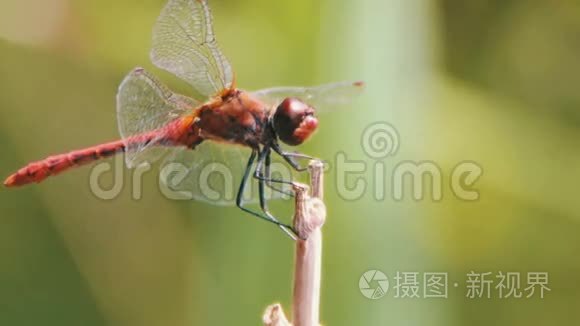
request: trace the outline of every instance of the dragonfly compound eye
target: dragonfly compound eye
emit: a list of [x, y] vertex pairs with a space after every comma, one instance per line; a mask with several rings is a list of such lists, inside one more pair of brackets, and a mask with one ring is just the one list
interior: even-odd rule
[[300, 100], [293, 98], [286, 98], [277, 108], [273, 118], [273, 125], [276, 132], [281, 141], [289, 145], [294, 146], [299, 145], [312, 135], [318, 126], [318, 121], [314, 114], [315, 112], [313, 108]]

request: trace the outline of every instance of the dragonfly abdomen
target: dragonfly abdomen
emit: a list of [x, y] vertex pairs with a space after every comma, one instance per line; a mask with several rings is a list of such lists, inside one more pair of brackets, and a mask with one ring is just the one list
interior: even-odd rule
[[39, 161], [30, 163], [10, 176], [5, 180], [4, 185], [10, 187], [20, 186], [31, 183], [38, 183], [50, 176], [59, 174], [71, 168], [87, 164], [97, 160], [112, 156], [125, 150], [125, 145], [123, 141], [112, 142], [74, 151], [68, 153], [51, 156]]
[[188, 117], [184, 119], [177, 120], [164, 128], [145, 133], [132, 136], [124, 140], [119, 140], [82, 149], [63, 154], [48, 157], [44, 159], [27, 165], [8, 177], [3, 184], [8, 187], [13, 187], [20, 186], [32, 183], [38, 183], [50, 176], [56, 175], [71, 168], [84, 165], [95, 161], [109, 157], [121, 152], [137, 150], [148, 145], [163, 146], [187, 146], [197, 144], [201, 141], [196, 132], [189, 133], [190, 128], [193, 117]]

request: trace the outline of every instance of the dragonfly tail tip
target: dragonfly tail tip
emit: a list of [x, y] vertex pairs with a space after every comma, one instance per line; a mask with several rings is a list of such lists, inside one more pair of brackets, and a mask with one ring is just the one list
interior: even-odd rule
[[4, 182], [4, 186], [9, 187], [13, 187], [17, 185], [16, 180], [16, 176], [14, 175], [10, 175]]

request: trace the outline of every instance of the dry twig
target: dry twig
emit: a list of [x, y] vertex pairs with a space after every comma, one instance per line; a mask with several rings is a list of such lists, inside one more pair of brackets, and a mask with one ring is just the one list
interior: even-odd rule
[[[308, 186], [300, 184], [294, 184], [295, 198], [295, 215], [293, 221], [294, 228], [299, 238], [296, 242], [296, 247], [293, 302], [293, 326], [319, 326], [319, 308], [322, 240], [321, 228], [325, 221], [326, 215], [325, 207], [322, 201], [323, 193], [323, 164], [318, 161], [312, 161], [309, 166], [312, 197], [308, 195]], [[290, 325], [284, 314], [282, 307], [278, 304], [273, 304], [267, 308], [263, 318], [264, 326], [286, 326]]]

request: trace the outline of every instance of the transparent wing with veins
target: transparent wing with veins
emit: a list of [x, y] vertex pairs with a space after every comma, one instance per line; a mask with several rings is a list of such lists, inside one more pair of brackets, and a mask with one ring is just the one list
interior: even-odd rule
[[213, 30], [211, 12], [205, 0], [170, 0], [158, 19], [153, 31], [153, 44], [151, 52], [151, 60], [155, 65], [172, 73], [191, 84], [200, 95], [207, 97], [214, 95], [224, 89], [231, 88], [233, 81], [233, 74], [232, 69], [227, 59], [219, 49]]
[[[207, 202], [214, 205], [235, 205], [236, 194], [246, 168], [246, 163], [250, 154], [250, 149], [239, 146], [215, 143], [211, 141], [205, 141], [192, 150], [185, 147], [176, 147], [156, 146], [155, 139], [148, 143], [130, 147], [125, 153], [126, 165], [131, 168], [145, 162], [153, 163], [162, 157], [166, 157], [160, 165], [160, 178], [166, 195], [176, 199], [193, 199]], [[164, 127], [172, 121], [192, 112], [199, 103], [187, 97], [174, 93], [153, 76], [141, 68], [137, 68], [128, 75], [120, 86], [117, 98], [117, 109], [119, 130], [123, 139], [127, 139], [133, 136], [154, 131]], [[245, 200], [251, 203], [258, 203], [258, 184], [251, 176], [244, 195]], [[273, 163], [272, 170], [275, 176], [286, 179], [291, 179], [291, 170], [277, 158]], [[266, 199], [282, 198], [281, 194], [266, 188]], [[162, 138], [164, 133], [159, 133], [158, 139]]]
[[344, 106], [350, 104], [355, 98], [361, 94], [364, 89], [364, 83], [358, 82], [345, 81], [343, 82], [332, 83], [311, 87], [277, 87], [255, 91], [252, 94], [273, 108], [277, 107], [284, 99], [289, 97], [293, 98], [297, 98], [301, 100], [315, 108], [317, 113], [326, 111], [335, 107]]
[[[191, 111], [198, 104], [195, 100], [174, 93], [153, 76], [141, 68], [136, 68], [126, 76], [119, 88], [117, 96], [117, 113], [118, 127], [122, 138], [126, 140], [133, 136], [151, 132], [163, 127], [173, 120]], [[155, 138], [147, 144], [132, 145], [128, 147], [125, 156], [127, 166], [131, 168], [143, 162], [153, 163], [169, 149], [155, 145]], [[157, 138], [164, 136], [160, 133]]]
[[[200, 144], [193, 150], [175, 151], [168, 156], [161, 168], [161, 179], [164, 183], [164, 192], [177, 199], [192, 199], [209, 203], [213, 205], [226, 206], [235, 205], [239, 187], [246, 169], [247, 162], [251, 152], [250, 148], [234, 145], [222, 144], [207, 140]], [[291, 181], [294, 177], [294, 171], [275, 154], [272, 154], [272, 161], [271, 170], [273, 177]], [[245, 188], [243, 197], [245, 202], [256, 205], [259, 201], [259, 188], [258, 181], [253, 178], [254, 165]], [[287, 198], [282, 194], [265, 187], [265, 196], [266, 200]], [[290, 192], [291, 187], [278, 185], [278, 187]]]

